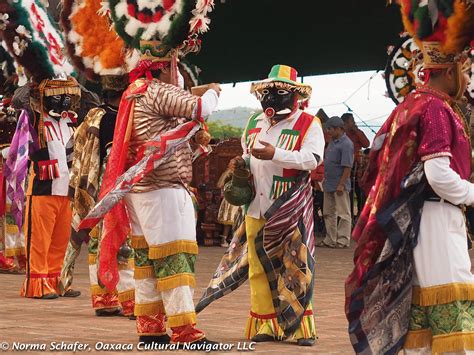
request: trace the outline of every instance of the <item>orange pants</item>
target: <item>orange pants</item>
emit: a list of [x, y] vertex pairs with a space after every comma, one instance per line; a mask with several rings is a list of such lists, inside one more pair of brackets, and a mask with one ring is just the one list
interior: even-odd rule
[[26, 297], [41, 297], [46, 294], [53, 293], [59, 294], [59, 278], [71, 231], [71, 220], [72, 216], [70, 204], [68, 197], [62, 196], [28, 196], [26, 205], [25, 228], [27, 266], [26, 279], [21, 290], [21, 296]]

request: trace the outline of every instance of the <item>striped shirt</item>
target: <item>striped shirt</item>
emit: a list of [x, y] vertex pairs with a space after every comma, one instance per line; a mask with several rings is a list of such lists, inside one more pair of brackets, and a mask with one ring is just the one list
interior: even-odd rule
[[[133, 115], [133, 123], [129, 147], [128, 168], [137, 162], [137, 154], [140, 148], [144, 143], [148, 142], [160, 134], [174, 128], [195, 116], [195, 108], [198, 101], [197, 97], [173, 85], [164, 83], [157, 80], [153, 80], [148, 83], [148, 90], [136, 99]], [[144, 177], [140, 182], [135, 185], [131, 192], [135, 193], [152, 191], [157, 189], [184, 186], [190, 183], [192, 179], [192, 152], [189, 145], [182, 145], [164, 163]]]

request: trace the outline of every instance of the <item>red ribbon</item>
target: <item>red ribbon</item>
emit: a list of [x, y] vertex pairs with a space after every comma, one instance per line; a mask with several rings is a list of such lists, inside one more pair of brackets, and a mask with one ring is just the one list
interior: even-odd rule
[[150, 71], [161, 70], [165, 68], [169, 65], [169, 62], [154, 62], [150, 60], [143, 60], [138, 63], [136, 68], [131, 71], [129, 75], [130, 83], [132, 83], [145, 75], [148, 81], [154, 79]]

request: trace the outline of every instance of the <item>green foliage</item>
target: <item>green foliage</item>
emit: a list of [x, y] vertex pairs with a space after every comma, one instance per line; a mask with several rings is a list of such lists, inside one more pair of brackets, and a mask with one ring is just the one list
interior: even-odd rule
[[215, 139], [239, 138], [240, 138], [244, 130], [241, 128], [226, 124], [224, 124], [218, 120], [217, 121], [207, 122], [207, 123], [211, 136]]

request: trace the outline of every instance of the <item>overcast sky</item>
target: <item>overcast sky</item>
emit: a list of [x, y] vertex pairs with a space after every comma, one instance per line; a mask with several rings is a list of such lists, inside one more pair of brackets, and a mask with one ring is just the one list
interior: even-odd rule
[[[319, 108], [323, 108], [329, 116], [337, 115], [339, 116], [348, 111], [347, 105], [353, 110], [356, 122], [372, 141], [374, 134], [371, 130], [377, 131], [380, 125], [384, 122], [395, 106], [392, 100], [386, 97], [386, 87], [382, 72], [369, 71], [367, 72], [358, 72], [305, 77], [304, 82], [311, 85], [313, 89], [313, 93], [308, 111], [315, 114]], [[219, 103], [218, 110], [223, 110], [241, 106], [259, 109], [260, 105], [254, 96], [250, 94], [250, 82], [236, 83], [235, 87], [231, 84], [222, 85], [223, 89]], [[372, 128], [367, 128], [363, 121]]]

